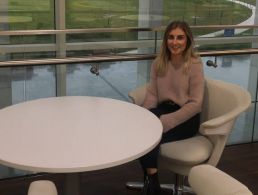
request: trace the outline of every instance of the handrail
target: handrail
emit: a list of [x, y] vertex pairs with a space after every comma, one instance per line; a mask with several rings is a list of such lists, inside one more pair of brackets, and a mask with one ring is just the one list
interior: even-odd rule
[[[156, 54], [113, 54], [111, 55], [95, 55], [82, 57], [78, 57], [56, 58], [37, 59], [33, 60], [23, 60], [5, 61], [1, 61], [0, 63], [0, 67], [9, 67], [28, 66], [32, 66], [51, 65], [66, 64], [87, 63], [107, 62], [122, 61], [131, 61], [148, 60], [156, 58]], [[201, 57], [210, 56], [214, 56], [235, 55], [256, 54], [258, 54], [258, 49], [245, 49], [241, 50], [231, 50], [219, 51], [199, 52], [199, 53]]]
[[133, 28], [101, 28], [83, 29], [72, 29], [56, 30], [52, 29], [44, 30], [16, 30], [0, 31], [0, 36], [19, 35], [42, 35], [67, 34], [71, 34], [90, 33], [97, 33], [116, 32], [128, 32], [147, 31], [155, 31], [155, 29], [153, 28], [140, 28], [134, 27], [136, 28], [131, 27]]
[[[0, 31], [0, 36], [7, 36], [20, 35], [18, 36], [25, 35], [43, 35], [70, 34], [91, 33], [96, 33], [117, 32], [127, 32], [148, 31], [162, 31], [167, 27], [163, 26], [160, 26], [162, 27], [152, 28], [132, 27], [112, 28], [101, 28], [81, 29], [71, 29], [57, 30], [53, 29], [41, 30], [6, 30]], [[189, 26], [193, 29], [223, 29], [234, 28], [236, 29], [241, 28], [245, 29], [246, 28], [258, 28], [258, 25], [207, 25], [203, 26], [201, 25], [198, 25], [194, 26]]]
[[77, 57], [57, 58], [37, 59], [33, 60], [22, 60], [6, 61], [0, 62], [0, 67], [6, 67], [15, 66], [13, 67], [20, 66], [31, 66], [48, 65], [69, 64], [81, 63], [100, 62], [104, 62], [125, 61], [134, 61], [143, 60], [154, 59], [156, 55], [154, 54], [133, 54], [123, 55], [117, 54], [119, 55], [115, 55], [111, 54], [113, 55], [96, 55], [81, 57]]
[[247, 49], [231, 50], [222, 50], [214, 51], [210, 51], [204, 52], [206, 51], [200, 52], [199, 51], [200, 56], [204, 57], [209, 56], [217, 56], [234, 55], [239, 55], [254, 54], [258, 54], [258, 49], [256, 48], [252, 48], [254, 49]]

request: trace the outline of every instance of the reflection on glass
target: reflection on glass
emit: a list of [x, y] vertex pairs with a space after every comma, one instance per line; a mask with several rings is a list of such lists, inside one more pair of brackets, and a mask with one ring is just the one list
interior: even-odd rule
[[15, 104], [21, 102], [40, 98], [57, 96], [56, 95], [55, 66], [42, 66], [40, 67], [30, 67], [12, 68], [11, 73], [12, 77], [11, 78], [12, 102], [12, 104]]

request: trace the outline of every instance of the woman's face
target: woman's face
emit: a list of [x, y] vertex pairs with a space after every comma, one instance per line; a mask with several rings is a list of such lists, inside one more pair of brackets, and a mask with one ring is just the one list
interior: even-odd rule
[[167, 41], [167, 46], [172, 56], [182, 56], [183, 53], [186, 48], [187, 42], [187, 37], [185, 33], [182, 29], [178, 28], [172, 29], [169, 33]]

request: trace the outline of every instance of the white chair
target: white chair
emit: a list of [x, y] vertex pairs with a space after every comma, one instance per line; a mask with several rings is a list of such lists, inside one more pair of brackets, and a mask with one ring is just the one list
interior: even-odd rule
[[46, 180], [40, 180], [36, 181], [33, 181], [30, 185], [28, 191], [28, 195], [58, 195], [58, 193], [55, 185], [52, 181]]
[[252, 195], [252, 192], [244, 185], [229, 175], [225, 173], [211, 165], [206, 164], [204, 165], [199, 165], [192, 168], [189, 173], [188, 179], [189, 183], [193, 190], [197, 195]]
[[[184, 184], [185, 176], [188, 176], [190, 169], [195, 166], [201, 164], [209, 164], [213, 166], [216, 166], [223, 152], [226, 142], [238, 116], [248, 108], [251, 102], [250, 94], [239, 86], [219, 80], [206, 79], [205, 84], [205, 90], [202, 114], [201, 115], [201, 123], [199, 131], [199, 134], [191, 138], [179, 141], [172, 142], [161, 145], [160, 158], [159, 157], [160, 168], [168, 169], [176, 174], [176, 181], [175, 185], [166, 185], [168, 184], [161, 185], [161, 187], [175, 190], [176, 194], [182, 194], [183, 191], [192, 191], [183, 185]], [[131, 97], [133, 102], [139, 105], [143, 102], [146, 91], [146, 86], [143, 86], [129, 93], [129, 97]], [[129, 182], [126, 184], [128, 188], [141, 188], [143, 183], [136, 182]]]

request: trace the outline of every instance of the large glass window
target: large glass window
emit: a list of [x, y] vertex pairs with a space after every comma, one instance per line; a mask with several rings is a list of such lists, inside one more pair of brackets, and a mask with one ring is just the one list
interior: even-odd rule
[[[158, 27], [165, 26], [170, 20], [184, 20], [193, 26], [199, 25], [242, 24], [253, 22], [256, 0], [229, 1], [221, 0], [191, 0], [187, 1], [177, 0], [122, 0], [68, 0], [64, 1], [46, 0], [0, 0], [0, 30], [37, 30], [56, 29], [57, 27], [69, 29], [87, 29], [98, 28], [100, 32], [71, 33], [52, 35], [24, 35], [0, 36], [1, 49], [5, 47], [8, 52], [0, 52], [0, 61], [42, 58], [60, 58], [90, 55], [122, 53], [140, 54], [153, 53], [159, 50], [160, 39], [156, 42], [156, 38], [161, 39], [163, 31], [152, 32], [128, 30], [110, 31], [105, 29], [141, 27]], [[91, 88], [98, 89], [98, 83], [105, 83], [107, 89], [112, 89], [123, 92], [127, 82], [119, 89], [121, 84], [119, 75], [129, 74], [128, 67], [133, 64], [134, 71], [147, 77], [150, 64], [149, 60], [140, 62], [120, 63], [102, 63], [102, 71], [105, 75], [96, 78], [88, 72], [90, 65], [67, 66], [67, 71], [64, 64], [59, 72], [64, 72], [60, 80], [60, 74], [56, 73], [54, 66], [49, 67], [17, 68], [7, 68], [1, 69], [0, 74], [4, 76], [0, 83], [0, 94], [2, 106], [26, 100], [56, 95], [56, 88], [60, 84], [66, 88], [67, 94], [75, 95], [82, 91], [82, 95], [96, 94]], [[257, 64], [248, 56], [225, 56], [215, 59], [220, 66], [216, 70], [206, 69], [206, 75], [215, 78], [238, 84], [251, 91], [254, 103], [256, 99], [256, 82], [258, 76], [254, 74]], [[240, 36], [244, 38], [254, 33], [252, 29], [214, 29], [210, 28], [202, 29], [192, 28], [196, 38], [204, 36], [208, 41], [198, 45], [199, 51], [251, 48], [253, 41], [239, 43], [225, 42], [212, 42], [212, 37], [221, 38], [228, 36]], [[46, 94], [39, 93], [44, 84], [53, 87], [45, 90]], [[250, 131], [240, 138], [245, 141], [250, 138]], [[119, 94], [115, 95], [126, 100], [126, 91]], [[90, 81], [80, 82], [85, 79], [84, 71], [89, 74], [87, 79], [92, 78]], [[115, 76], [110, 74], [119, 69], [119, 74]], [[251, 109], [258, 109], [255, 102]], [[254, 128], [249, 125], [248, 129]], [[60, 19], [61, 15], [66, 17]], [[241, 129], [245, 128], [240, 125]], [[241, 141], [234, 139], [236, 142]]]
[[[0, 61], [19, 60], [46, 58], [62, 58], [78, 56], [106, 54], [149, 54], [159, 51], [159, 46], [163, 31], [153, 32], [129, 30], [135, 27], [146, 27], [152, 29], [167, 25], [170, 20], [185, 20], [192, 26], [205, 25], [223, 25], [250, 24], [254, 23], [255, 6], [258, 2], [257, 0], [228, 1], [224, 0], [189, 0], [185, 1], [179, 0], [0, 0], [0, 31], [19, 30], [78, 29], [89, 29], [98, 28], [99, 32], [94, 31], [85, 33], [58, 33], [54, 35], [0, 35]], [[0, 68], [0, 108], [13, 104], [29, 100], [60, 95], [80, 95], [109, 97], [129, 101], [127, 93], [135, 87], [148, 81], [151, 60], [144, 60], [140, 61], [125, 61], [79, 64], [12, 67]], [[257, 105], [257, 55], [254, 59], [248, 55], [242, 56], [227, 56], [203, 58], [205, 64], [207, 60], [215, 60], [219, 67], [215, 69], [205, 66], [205, 75], [209, 77], [235, 83], [250, 91], [252, 95], [252, 104], [249, 110], [241, 115], [229, 139], [229, 144], [248, 142], [258, 140]], [[210, 28], [202, 29], [193, 28], [195, 38], [202, 36], [208, 39], [209, 43], [198, 44], [198, 50], [206, 51], [247, 48], [252, 47], [252, 41], [237, 43], [211, 42], [211, 37], [221, 38], [226, 36], [245, 37], [253, 34], [253, 29], [214, 29]], [[0, 166], [0, 178], [22, 175], [28, 173]], [[89, 71], [93, 65], [98, 65], [100, 73], [97, 77]], [[124, 28], [124, 30], [109, 32], [109, 28]]]

